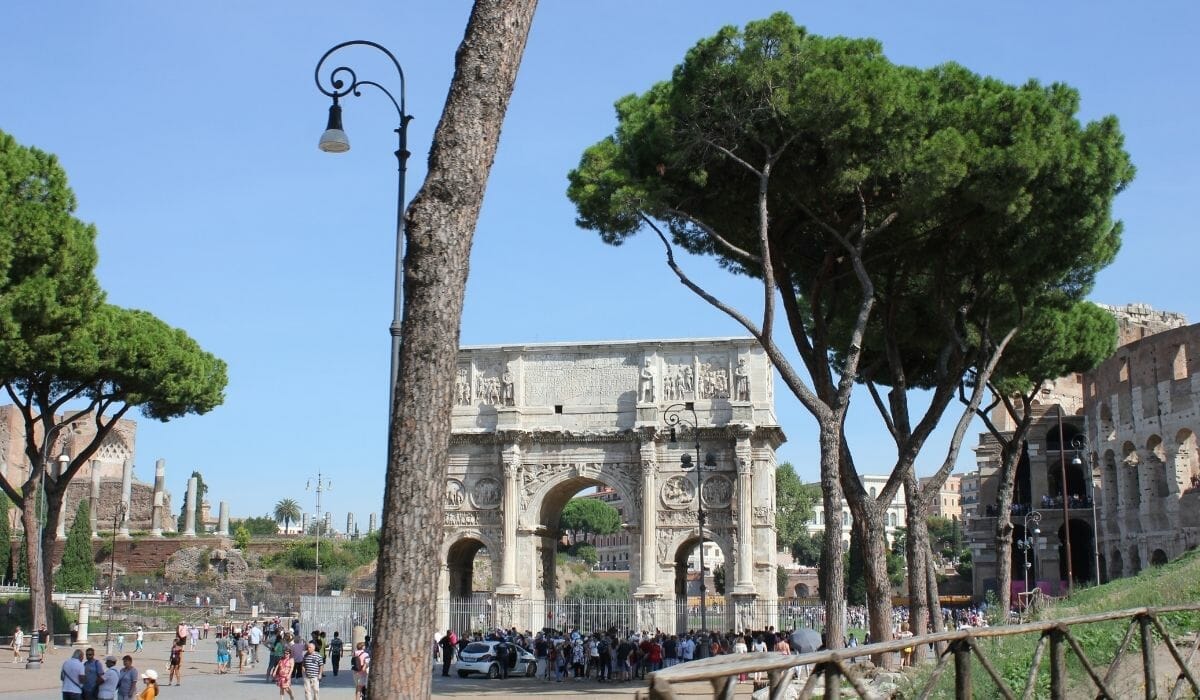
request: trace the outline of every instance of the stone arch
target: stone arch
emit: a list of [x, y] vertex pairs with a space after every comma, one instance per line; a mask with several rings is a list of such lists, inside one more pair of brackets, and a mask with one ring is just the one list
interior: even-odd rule
[[1167, 462], [1165, 446], [1161, 437], [1157, 435], [1151, 435], [1148, 439], [1146, 445], [1147, 460], [1146, 472], [1150, 479], [1150, 492], [1153, 497], [1164, 498], [1169, 494], [1169, 485], [1166, 476], [1166, 466]]
[[[683, 630], [700, 628], [697, 604], [693, 605], [693, 599], [699, 596], [698, 586], [693, 589], [690, 585], [692, 571], [688, 566], [691, 555], [701, 541], [698, 532], [692, 531], [673, 538], [675, 576], [673, 589], [677, 607], [676, 629]], [[724, 560], [726, 576], [725, 583], [727, 592], [733, 581], [733, 565], [731, 540], [706, 527], [704, 541], [715, 544], [721, 549]], [[704, 621], [710, 629], [723, 629], [722, 621], [714, 617], [717, 613], [710, 609], [706, 613]], [[707, 586], [706, 603], [711, 607], [720, 596], [714, 586]], [[706, 560], [705, 567], [711, 571], [714, 565]]]
[[[1069, 423], [1062, 423], [1060, 440], [1060, 428], [1057, 423], [1046, 431], [1045, 442], [1047, 455], [1046, 472], [1047, 494], [1053, 498], [1062, 498], [1065, 491], [1068, 496], [1082, 496], [1088, 493], [1084, 477], [1082, 466], [1074, 464], [1075, 451], [1072, 446], [1081, 433], [1077, 427]], [[1066, 480], [1065, 489], [1063, 479], [1065, 473]], [[1055, 453], [1052, 458], [1049, 453]]]
[[[1119, 474], [1114, 450], [1110, 449], [1105, 451], [1102, 460], [1102, 465], [1101, 485], [1103, 501], [1103, 512], [1114, 517], [1118, 510], [1118, 506], [1120, 493], [1118, 479]], [[1105, 518], [1110, 534], [1117, 534], [1119, 528], [1115, 517]]]
[[474, 593], [472, 582], [474, 575], [474, 562], [478, 553], [485, 549], [492, 564], [493, 578], [499, 570], [499, 558], [500, 550], [499, 543], [489, 534], [479, 530], [470, 530], [455, 533], [443, 544], [442, 559], [448, 569], [448, 593], [451, 598], [468, 598]]
[[1138, 546], [1135, 544], [1130, 546], [1129, 555], [1130, 562], [1129, 565], [1129, 572], [1131, 576], [1135, 576], [1141, 571], [1142, 567], [1140, 552]]
[[811, 591], [808, 585], [804, 583], [797, 583], [793, 589], [796, 597], [803, 598], [807, 598], [811, 597]]
[[[617, 465], [613, 464], [582, 463], [551, 466], [552, 471], [534, 490], [522, 515], [525, 519], [536, 518], [536, 522], [524, 522], [525, 528], [541, 536], [533, 548], [539, 576], [533, 583], [534, 594], [540, 591], [546, 599], [557, 598], [556, 561], [559, 525], [562, 510], [571, 499], [586, 488], [602, 486], [612, 488], [620, 498], [620, 506], [622, 532], [629, 534], [630, 561], [629, 559], [630, 582], [637, 582], [643, 562], [637, 567], [633, 554], [639, 551], [642, 496], [618, 469], [633, 472], [641, 468], [638, 464]], [[632, 475], [628, 479], [639, 480], [641, 475]]]
[[1014, 484], [1013, 502], [1029, 507], [1033, 506], [1031, 473], [1028, 443], [1024, 442], [1021, 446], [1021, 453], [1017, 463]]
[[1102, 401], [1099, 412], [1099, 437], [1101, 441], [1111, 441], [1116, 439], [1116, 431], [1111, 408], [1107, 401]]
[[1141, 458], [1134, 444], [1128, 441], [1123, 444], [1122, 451], [1123, 473], [1120, 483], [1120, 503], [1125, 509], [1125, 532], [1133, 533], [1141, 531], [1140, 518], [1140, 510], [1142, 498], [1139, 470]]
[[1110, 578], [1121, 578], [1124, 573], [1123, 557], [1119, 548], [1114, 548], [1112, 551], [1110, 569]]
[[1167, 554], [1163, 549], [1159, 548], [1154, 550], [1151, 555], [1150, 564], [1155, 567], [1162, 566], [1168, 563], [1169, 559]]
[[[1075, 582], [1096, 582], [1096, 574], [1094, 570], [1095, 538], [1090, 522], [1081, 519], [1071, 518], [1069, 522], [1071, 561], [1071, 572]], [[1060, 580], [1067, 580], [1066, 548], [1064, 544], [1060, 544], [1059, 550], [1060, 574]], [[1067, 528], [1061, 525], [1058, 530], [1059, 542], [1066, 543]]]
[[1197, 450], [1197, 442], [1195, 433], [1186, 428], [1179, 431], [1175, 438], [1175, 453], [1172, 461], [1175, 480], [1180, 493], [1196, 490], [1200, 490], [1200, 454]]

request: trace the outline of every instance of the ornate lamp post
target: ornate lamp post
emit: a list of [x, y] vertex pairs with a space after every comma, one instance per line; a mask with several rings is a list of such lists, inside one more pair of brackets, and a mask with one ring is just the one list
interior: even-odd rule
[[[1029, 594], [1029, 581], [1030, 569], [1032, 565], [1030, 561], [1030, 552], [1037, 544], [1037, 539], [1041, 532], [1038, 526], [1042, 518], [1041, 512], [1032, 509], [1024, 518], [1025, 526], [1025, 537], [1016, 544], [1023, 550], [1024, 558], [1024, 575], [1025, 593]], [[1030, 528], [1031, 522], [1033, 526], [1032, 531]]]
[[[677, 444], [677, 426], [684, 425], [691, 429], [694, 437], [695, 463], [689, 454], [685, 453], [680, 456], [681, 467], [684, 471], [695, 470], [696, 476], [696, 492], [697, 514], [700, 542], [699, 548], [701, 629], [707, 631], [706, 612], [706, 572], [704, 560], [704, 551], [706, 514], [704, 510], [701, 489], [702, 480], [701, 473], [703, 467], [717, 467], [715, 455], [709, 451], [701, 464], [701, 449], [697, 415], [693, 401], [669, 406], [664, 410], [664, 423], [668, 426], [671, 444]], [[682, 411], [691, 412], [691, 419], [689, 422]]]
[[114, 613], [115, 593], [115, 544], [117, 536], [118, 528], [127, 516], [126, 505], [124, 501], [120, 501], [114, 513], [113, 526], [110, 547], [110, 571], [109, 602], [108, 615], [106, 620], [105, 643], [106, 655], [112, 655], [111, 629], [112, 619]]
[[[1091, 503], [1093, 526], [1093, 559], [1095, 583], [1098, 586], [1101, 582], [1099, 546], [1099, 538], [1096, 497], [1095, 490], [1095, 461], [1096, 457], [1095, 452], [1091, 453], [1092, 460], [1088, 467], [1089, 496]], [[1084, 453], [1087, 447], [1087, 441], [1083, 435], [1077, 435], [1071, 440], [1071, 445], [1075, 453], [1072, 459], [1072, 465], [1082, 468], [1085, 464]]]
[[[342, 42], [328, 50], [317, 63], [314, 76], [319, 91], [332, 99], [326, 130], [319, 139], [319, 150], [331, 153], [343, 153], [350, 149], [349, 140], [343, 128], [339, 99], [348, 95], [361, 96], [360, 87], [372, 86], [387, 96], [397, 110], [399, 121], [396, 131], [399, 142], [395, 155], [398, 161], [398, 182], [393, 307], [393, 316], [390, 327], [391, 345], [389, 392], [389, 429], [394, 406], [401, 342], [401, 331], [403, 288], [403, 247], [405, 235], [405, 223], [404, 219], [406, 166], [410, 153], [407, 149], [407, 126], [412, 117], [405, 110], [405, 80], [403, 71], [397, 59], [388, 49], [374, 42], [362, 40]], [[387, 56], [395, 67], [399, 76], [399, 100], [389, 91], [377, 82], [358, 79], [354, 70], [345, 66], [337, 66], [329, 73], [328, 88], [322, 84], [321, 72], [324, 62], [335, 52], [348, 46], [365, 46], [374, 48]]]

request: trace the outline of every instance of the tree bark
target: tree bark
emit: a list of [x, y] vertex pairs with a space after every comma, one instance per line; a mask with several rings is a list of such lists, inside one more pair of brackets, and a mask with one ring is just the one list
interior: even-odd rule
[[927, 526], [925, 521], [927, 506], [925, 500], [921, 498], [921, 487], [915, 474], [915, 468], [910, 464], [906, 470], [904, 488], [908, 529], [906, 536], [906, 556], [908, 564], [909, 596], [909, 625], [913, 635], [923, 635], [927, 632], [929, 611], [927, 606], [928, 592], [928, 580], [924, 574], [927, 565], [926, 556], [929, 549], [929, 539]]
[[37, 513], [37, 502], [38, 480], [29, 478], [22, 487], [23, 500], [20, 505], [22, 525], [26, 534], [23, 541], [28, 569], [31, 611], [33, 624], [31, 631], [35, 635], [40, 624], [45, 623], [49, 626], [52, 622], [47, 615], [49, 594], [45, 593], [50, 587], [45, 584], [44, 571], [39, 553], [39, 525]]
[[502, 125], [537, 4], [536, 0], [476, 0], [456, 57], [455, 72], [430, 153], [428, 175], [407, 213], [402, 344], [390, 433], [374, 617], [374, 640], [370, 682], [373, 698], [417, 698], [430, 696], [432, 667], [429, 661], [429, 636], [436, 623], [438, 574], [442, 557], [442, 509], [460, 324], [472, 239]]

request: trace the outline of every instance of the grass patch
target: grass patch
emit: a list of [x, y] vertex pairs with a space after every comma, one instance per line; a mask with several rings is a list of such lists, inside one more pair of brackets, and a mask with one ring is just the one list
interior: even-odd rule
[[[1138, 608], [1196, 604], [1200, 599], [1200, 552], [1192, 551], [1163, 566], [1143, 570], [1138, 576], [1117, 580], [1101, 586], [1078, 589], [1071, 598], [1051, 602], [1038, 617], [1041, 622]], [[1019, 695], [1026, 682], [1034, 652], [1041, 635], [1035, 633], [977, 641], [979, 645], [1011, 689]], [[1126, 618], [1113, 621], [1071, 626], [1070, 631], [1093, 666], [1102, 669], [1110, 665], [1131, 621]], [[1193, 612], [1161, 614], [1159, 619], [1173, 639], [1200, 629], [1200, 614]], [[1094, 687], [1083, 666], [1069, 646], [1066, 656], [1069, 687], [1092, 692]], [[972, 672], [973, 691], [979, 697], [994, 697], [997, 693], [992, 681], [980, 664], [974, 662]], [[1050, 680], [1048, 644], [1043, 656], [1034, 690], [1036, 697], [1048, 697]], [[917, 672], [904, 690], [904, 697], [914, 697], [928, 681], [932, 665]], [[947, 672], [937, 683], [933, 697], [953, 697], [954, 672]], [[1124, 658], [1139, 658], [1141, 635], [1136, 628]]]

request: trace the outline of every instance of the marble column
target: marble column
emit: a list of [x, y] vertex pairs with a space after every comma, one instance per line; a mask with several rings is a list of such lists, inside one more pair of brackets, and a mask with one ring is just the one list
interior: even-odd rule
[[501, 581], [495, 592], [499, 595], [513, 595], [521, 593], [516, 581], [517, 527], [519, 515], [518, 493], [520, 486], [521, 454], [519, 445], [512, 445], [505, 448], [501, 457], [504, 476], [502, 509], [503, 535], [501, 557]]
[[218, 526], [217, 535], [223, 537], [229, 537], [229, 522], [228, 503], [225, 501], [220, 501], [219, 505]]
[[99, 538], [98, 527], [98, 516], [100, 496], [100, 464], [99, 460], [93, 460], [90, 462], [91, 472], [91, 489], [89, 506], [90, 510], [90, 523], [93, 540]]
[[155, 476], [153, 496], [153, 504], [151, 528], [151, 536], [156, 537], [162, 537], [164, 515], [163, 511], [164, 505], [165, 479], [165, 459], [157, 459], [155, 466]]
[[129, 527], [129, 521], [132, 516], [131, 506], [132, 488], [132, 476], [133, 466], [132, 459], [126, 459], [123, 463], [121, 489], [121, 503], [124, 509], [124, 516], [121, 520], [118, 532], [118, 537], [123, 538], [129, 538], [130, 534]]
[[748, 435], [739, 434], [736, 439], [735, 454], [737, 473], [737, 525], [736, 578], [731, 594], [752, 594], [756, 592], [753, 577], [753, 554], [752, 459], [752, 451]]
[[347, 536], [352, 536], [354, 533], [354, 514], [348, 512], [346, 522], [346, 532]]
[[656, 446], [652, 438], [643, 438], [640, 447], [642, 505], [641, 520], [640, 558], [639, 585], [634, 594], [644, 596], [661, 594], [657, 581], [658, 563], [656, 553], [656, 541], [657, 535], [656, 520], [657, 514], [656, 509], [657, 497], [655, 473], [657, 466]]
[[373, 533], [377, 528], [377, 514], [373, 512], [369, 514], [368, 525], [368, 534]]
[[309, 515], [307, 512], [303, 512], [301, 518], [301, 535], [307, 534], [308, 527], [309, 521]]
[[332, 532], [332, 517], [331, 512], [327, 511], [324, 513], [323, 524], [323, 535], [330, 535]]
[[76, 646], [85, 647], [88, 645], [88, 641], [90, 618], [90, 608], [88, 603], [80, 602], [77, 615], [78, 633], [75, 644]]
[[187, 493], [184, 510], [184, 530], [182, 534], [183, 537], [196, 537], [195, 509], [198, 487], [198, 478], [193, 476], [189, 478], [187, 488]]
[[[64, 491], [62, 502], [60, 504], [58, 521], [55, 534], [57, 540], [66, 540], [66, 534], [65, 524], [66, 518], [66, 495]], [[53, 463], [54, 476], [56, 482], [61, 479], [63, 472], [64, 462], [56, 459]]]

